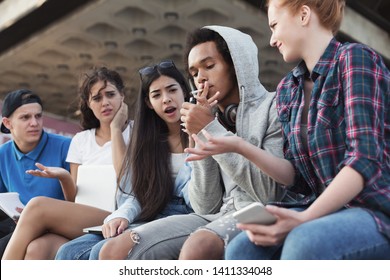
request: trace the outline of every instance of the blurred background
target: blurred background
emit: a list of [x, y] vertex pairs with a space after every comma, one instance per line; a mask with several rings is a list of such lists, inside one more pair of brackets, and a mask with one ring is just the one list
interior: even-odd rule
[[[200, 26], [216, 24], [233, 27], [251, 35], [259, 50], [260, 79], [268, 90], [273, 91], [280, 80], [294, 65], [285, 64], [277, 50], [269, 46], [270, 32], [264, 2], [260, 0], [0, 0], [0, 102], [8, 92], [20, 88], [28, 88], [39, 94], [43, 100], [45, 113], [45, 128], [50, 131], [71, 136], [78, 131], [77, 92], [79, 75], [91, 67], [104, 65], [117, 70], [125, 80], [128, 101], [132, 118], [136, 93], [139, 87], [138, 69], [163, 59], [172, 59], [184, 73], [183, 54], [186, 33]], [[390, 62], [390, 0], [360, 0], [347, 2], [345, 18], [337, 38], [342, 41], [361, 42], [372, 47], [384, 57], [389, 68]], [[0, 144], [7, 140], [8, 135], [0, 134]]]

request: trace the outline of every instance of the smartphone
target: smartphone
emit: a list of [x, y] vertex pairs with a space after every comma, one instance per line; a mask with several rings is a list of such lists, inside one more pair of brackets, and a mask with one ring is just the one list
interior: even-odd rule
[[257, 224], [268, 225], [272, 224], [276, 222], [276, 217], [265, 209], [263, 204], [259, 202], [255, 202], [241, 209], [234, 213], [233, 212], [233, 216], [239, 223], [252, 224]]

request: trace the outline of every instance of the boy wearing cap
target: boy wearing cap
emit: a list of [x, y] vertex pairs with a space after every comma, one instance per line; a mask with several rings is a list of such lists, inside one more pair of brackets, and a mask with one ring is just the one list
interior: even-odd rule
[[[31, 198], [38, 196], [45, 196], [64, 200], [67, 197], [73, 197], [76, 191], [74, 183], [70, 182], [71, 177], [55, 179], [35, 176], [26, 173], [27, 170], [37, 170], [36, 163], [41, 163], [46, 166], [54, 166], [63, 168], [69, 171], [69, 163], [65, 162], [71, 139], [63, 136], [47, 133], [43, 131], [42, 104], [40, 97], [29, 90], [21, 89], [8, 93], [3, 102], [1, 132], [12, 135], [12, 140], [0, 146], [0, 193], [7, 192], [15, 192], [19, 193], [21, 202], [26, 205]], [[15, 223], [9, 217], [5, 220], [1, 221], [1, 227], [3, 228], [8, 226], [9, 234], [0, 239], [0, 256], [2, 256], [9, 239], [11, 237]]]

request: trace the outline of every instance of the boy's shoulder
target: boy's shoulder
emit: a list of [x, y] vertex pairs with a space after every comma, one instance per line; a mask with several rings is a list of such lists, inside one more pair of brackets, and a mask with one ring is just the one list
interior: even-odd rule
[[48, 138], [48, 144], [51, 146], [56, 146], [60, 147], [64, 146], [69, 147], [71, 142], [71, 138], [66, 136], [61, 135], [52, 133], [46, 133]]
[[12, 144], [13, 140], [10, 140], [0, 145], [0, 155], [4, 154], [12, 149]]

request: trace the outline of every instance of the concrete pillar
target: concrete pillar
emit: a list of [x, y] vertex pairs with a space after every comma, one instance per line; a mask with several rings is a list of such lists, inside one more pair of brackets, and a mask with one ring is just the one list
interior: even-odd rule
[[389, 60], [390, 58], [390, 37], [389, 33], [380, 28], [374, 24], [352, 9], [347, 6], [345, 10], [345, 16], [340, 29], [341, 31], [357, 41], [365, 44], [373, 48], [385, 58]]

